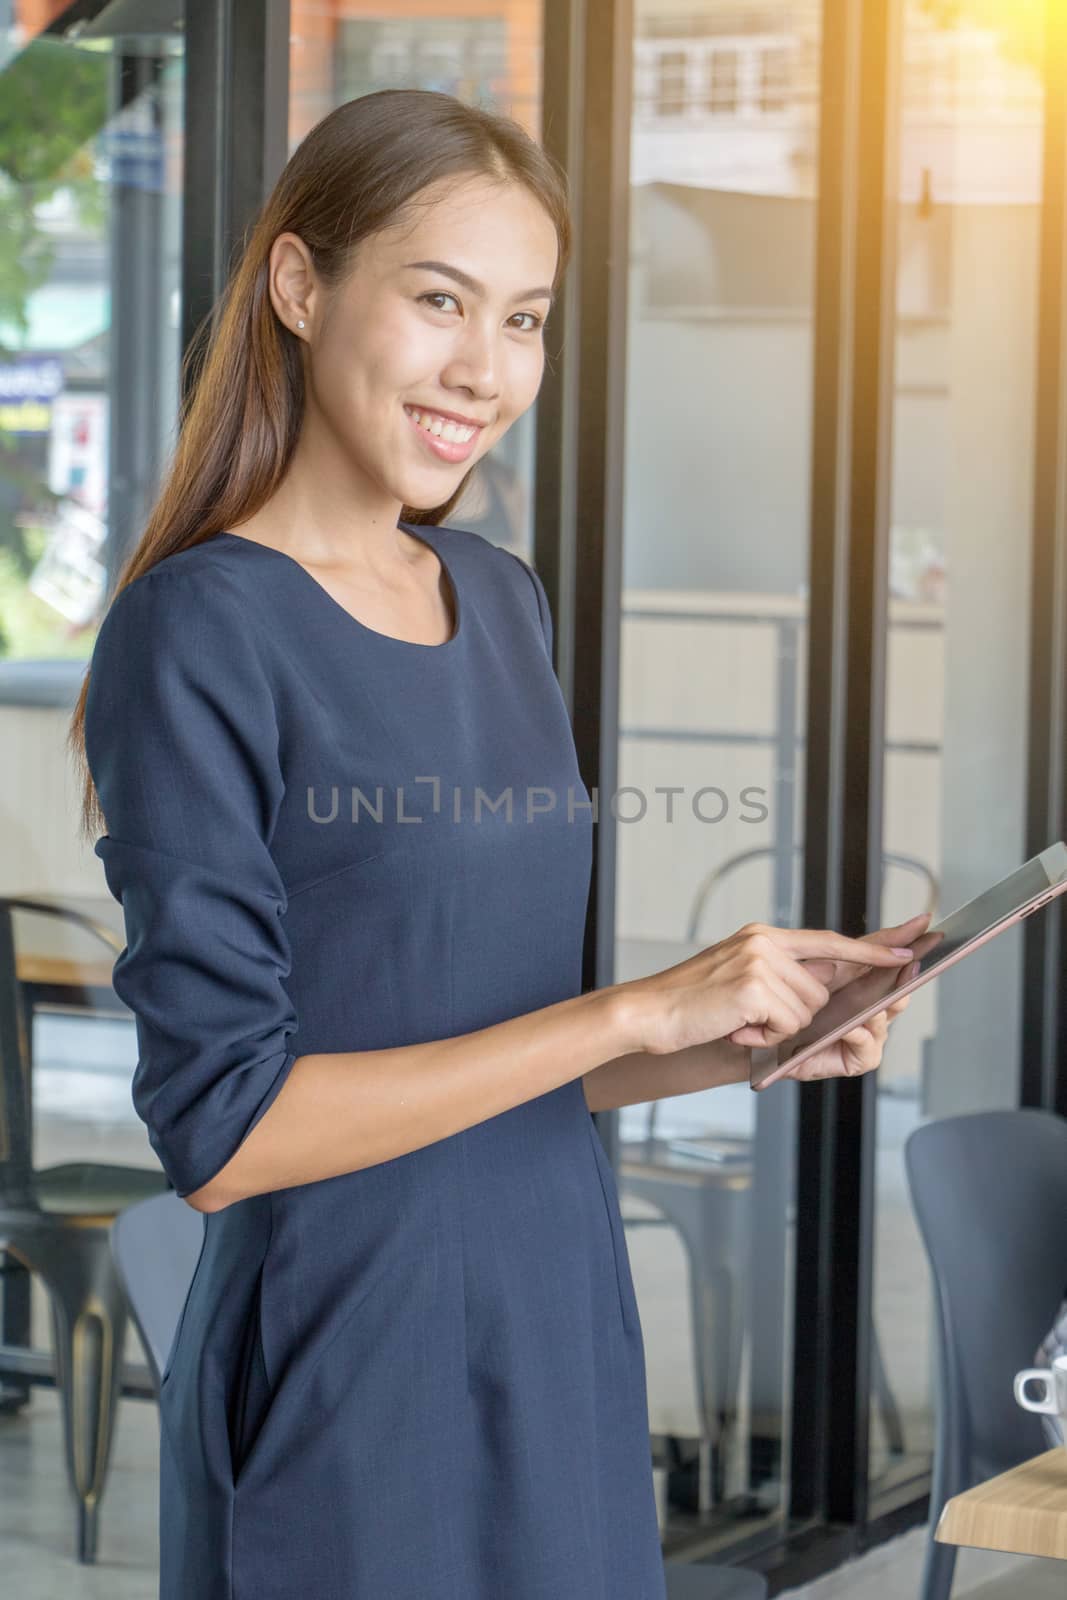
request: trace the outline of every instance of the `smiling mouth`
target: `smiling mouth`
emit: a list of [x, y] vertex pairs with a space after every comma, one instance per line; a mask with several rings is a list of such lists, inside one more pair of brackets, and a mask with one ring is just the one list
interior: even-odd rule
[[404, 406], [406, 410], [416, 424], [435, 437], [445, 438], [448, 442], [465, 443], [481, 431], [481, 426], [462, 424], [433, 411]]
[[439, 459], [454, 463], [467, 459], [473, 452], [484, 428], [459, 424], [436, 413], [405, 405], [403, 409], [426, 447]]

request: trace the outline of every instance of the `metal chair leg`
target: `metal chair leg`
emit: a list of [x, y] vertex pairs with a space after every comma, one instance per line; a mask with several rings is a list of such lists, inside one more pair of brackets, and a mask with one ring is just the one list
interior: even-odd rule
[[949, 1600], [952, 1588], [957, 1552], [957, 1546], [935, 1542], [932, 1524], [928, 1538], [920, 1592], [921, 1600]]
[[886, 1369], [877, 1328], [872, 1322], [871, 1365], [871, 1387], [875, 1396], [887, 1437], [888, 1446], [891, 1453], [898, 1456], [903, 1455], [905, 1451], [904, 1433], [899, 1411]]
[[698, 1510], [702, 1513], [711, 1509], [715, 1502], [713, 1474], [713, 1466], [714, 1446], [712, 1440], [703, 1435], [699, 1443], [698, 1464]]
[[[0, 1343], [11, 1346], [29, 1348], [31, 1344], [31, 1275], [24, 1265], [12, 1254], [0, 1250], [0, 1302], [2, 1309], [0, 1320]], [[16, 1375], [0, 1376], [0, 1414], [12, 1414], [25, 1408], [30, 1402], [31, 1386]]]
[[69, 1479], [78, 1504], [77, 1559], [82, 1564], [95, 1563], [99, 1505], [110, 1459], [121, 1380], [128, 1311], [125, 1298], [110, 1263], [105, 1235], [101, 1236], [99, 1250], [65, 1252], [46, 1282], [51, 1300], [56, 1357], [56, 1385], [62, 1396], [66, 1461]]

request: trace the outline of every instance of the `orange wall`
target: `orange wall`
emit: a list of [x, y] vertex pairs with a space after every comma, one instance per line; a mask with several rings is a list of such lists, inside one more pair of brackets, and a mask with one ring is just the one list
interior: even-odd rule
[[[509, 69], [506, 111], [514, 115], [534, 138], [540, 138], [542, 0], [418, 0], [292, 0], [290, 30], [293, 41], [290, 57], [291, 90], [290, 145], [295, 145], [332, 106], [332, 58], [339, 19], [345, 18], [420, 18], [444, 16], [450, 18], [504, 18], [507, 28]], [[66, 8], [67, 0], [15, 0], [15, 18], [28, 37], [35, 36]]]
[[14, 11], [15, 22], [25, 31], [27, 38], [33, 37], [44, 30], [53, 19], [67, 9], [68, 0], [15, 0]]

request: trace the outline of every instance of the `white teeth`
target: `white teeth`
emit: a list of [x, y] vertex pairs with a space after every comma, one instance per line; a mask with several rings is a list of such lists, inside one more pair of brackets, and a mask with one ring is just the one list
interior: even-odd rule
[[432, 413], [424, 413], [414, 408], [407, 408], [415, 423], [435, 436], [441, 438], [448, 442], [460, 443], [469, 441], [477, 430], [473, 427], [461, 425], [444, 419]]

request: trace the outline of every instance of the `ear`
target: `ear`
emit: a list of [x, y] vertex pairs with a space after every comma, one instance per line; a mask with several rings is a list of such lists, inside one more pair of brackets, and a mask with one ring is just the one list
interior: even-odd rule
[[268, 290], [274, 310], [280, 321], [297, 337], [309, 340], [315, 327], [316, 314], [321, 308], [321, 293], [310, 252], [301, 237], [293, 232], [284, 232], [276, 238], [271, 248], [268, 264]]

